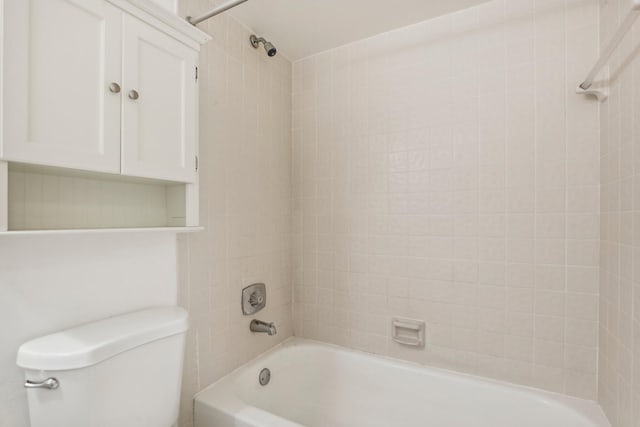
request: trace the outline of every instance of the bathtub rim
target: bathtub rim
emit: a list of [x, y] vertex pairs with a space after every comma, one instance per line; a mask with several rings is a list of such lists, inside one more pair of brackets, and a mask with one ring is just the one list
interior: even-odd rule
[[[204, 405], [215, 409], [230, 416], [240, 415], [232, 409], [252, 408], [252, 412], [248, 418], [240, 416], [243, 421], [250, 422], [254, 421], [253, 414], [263, 416], [270, 420], [284, 422], [283, 426], [297, 427], [302, 425], [252, 405], [241, 398], [236, 392], [234, 385], [236, 379], [246, 370], [258, 367], [258, 362], [270, 358], [275, 354], [289, 348], [302, 347], [318, 347], [341, 353], [358, 357], [398, 369], [407, 370], [421, 370], [428, 374], [457, 381], [467, 381], [502, 389], [510, 389], [548, 405], [561, 406], [594, 423], [596, 427], [611, 427], [610, 423], [598, 402], [561, 393], [483, 376], [396, 358], [386, 355], [382, 355], [306, 338], [291, 336], [248, 361], [201, 390], [193, 396], [194, 408], [194, 413], [197, 406]], [[222, 394], [218, 389], [224, 385], [230, 387], [226, 393]]]

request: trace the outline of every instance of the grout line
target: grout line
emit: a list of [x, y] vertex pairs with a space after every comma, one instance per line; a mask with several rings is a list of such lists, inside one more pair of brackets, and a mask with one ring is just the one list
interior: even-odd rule
[[[503, 65], [506, 77], [505, 82], [504, 107], [505, 115], [504, 162], [503, 170], [504, 182], [504, 211], [505, 215], [504, 236], [505, 251], [504, 268], [505, 281], [504, 285], [505, 303], [503, 318], [506, 326], [507, 322], [507, 297], [509, 286], [509, 271], [511, 262], [509, 258], [509, 220], [510, 216], [509, 201], [509, 135], [508, 105], [509, 89], [508, 74], [509, 76], [508, 66], [506, 32], [503, 39]], [[503, 347], [502, 357], [503, 365], [506, 358], [506, 337], [509, 335], [505, 329], [502, 337], [504, 348]], [[507, 0], [503, 2], [504, 12], [503, 21], [507, 23], [506, 2]], [[506, 372], [503, 372], [503, 376], [506, 376]]]
[[[533, 156], [533, 207], [532, 211], [533, 231], [533, 260], [532, 265], [534, 278], [533, 279], [533, 287], [532, 291], [533, 299], [533, 314], [532, 318], [533, 326], [532, 349], [532, 383], [536, 384], [536, 342], [537, 332], [536, 327], [537, 305], [537, 290], [538, 286], [535, 274], [538, 265], [537, 254], [537, 213], [538, 209], [537, 184], [538, 137], [537, 130], [537, 120], [538, 116], [537, 103], [537, 91], [534, 95], [534, 103], [533, 108], [534, 112], [533, 141], [534, 145]], [[533, 76], [535, 89], [537, 86], [537, 75], [536, 70], [537, 62], [536, 53], [537, 51], [535, 43], [537, 34], [536, 29], [536, 5], [534, 2], [534, 65]], [[566, 21], [563, 25], [563, 31], [566, 31]], [[566, 57], [566, 48], [565, 50], [565, 59]]]
[[[565, 124], [564, 129], [564, 182], [564, 217], [565, 221], [564, 230], [564, 276], [563, 299], [563, 367], [565, 374], [563, 380], [563, 391], [566, 392], [567, 386], [567, 379], [566, 375], [567, 367], [567, 319], [567, 293], [568, 287], [567, 283], [568, 279], [568, 231], [569, 169], [569, 140], [568, 136], [569, 128], [569, 106], [568, 91], [565, 90], [563, 115]], [[570, 51], [568, 44], [569, 43], [568, 26], [568, 10], [567, 1], [564, 4], [564, 27], [563, 31], [564, 35], [564, 88], [571, 87], [572, 82], [569, 81], [568, 70], [569, 70], [568, 61], [568, 55]]]
[[[599, 127], [598, 125], [599, 153], [599, 169], [598, 206], [598, 210], [597, 214], [598, 222], [599, 255], [597, 272], [598, 278], [597, 297], [596, 320], [596, 361], [595, 365], [596, 393], [596, 401], [599, 401], [600, 371], [599, 370], [601, 353], [600, 338], [601, 312], [600, 311], [602, 294], [601, 287], [602, 254], [603, 250], [602, 231], [602, 218], [603, 214], [602, 203], [602, 183], [603, 179], [602, 172], [602, 131], [601, 127], [602, 123], [602, 109], [599, 102], [598, 107]], [[601, 49], [601, 42], [602, 36], [601, 32], [602, 26], [601, 24], [603, 19], [602, 7], [599, 3], [598, 12], [597, 40], [598, 42], [597, 47], [598, 53]]]

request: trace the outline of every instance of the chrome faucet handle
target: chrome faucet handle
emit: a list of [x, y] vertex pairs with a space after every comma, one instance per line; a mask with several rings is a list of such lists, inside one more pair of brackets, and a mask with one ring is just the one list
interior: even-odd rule
[[27, 379], [23, 387], [28, 388], [42, 388], [51, 390], [59, 388], [60, 384], [56, 378], [52, 377], [39, 382], [35, 382]]
[[249, 300], [249, 304], [253, 307], [257, 307], [263, 304], [265, 299], [264, 295], [257, 292], [254, 292], [250, 295]]
[[251, 315], [256, 313], [266, 306], [266, 287], [264, 283], [255, 283], [243, 289], [242, 294], [242, 310], [244, 315]]

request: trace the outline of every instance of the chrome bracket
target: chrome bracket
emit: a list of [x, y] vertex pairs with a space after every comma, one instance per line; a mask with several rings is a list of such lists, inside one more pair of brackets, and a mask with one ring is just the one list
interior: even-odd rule
[[609, 66], [605, 66], [602, 71], [602, 75], [601, 79], [595, 82], [590, 82], [586, 81], [579, 85], [576, 89], [576, 93], [579, 94], [594, 97], [600, 102], [603, 102], [607, 100], [609, 96], [609, 89], [610, 73]]
[[576, 93], [579, 94], [591, 96], [595, 97], [599, 102], [603, 102], [608, 99], [609, 93], [606, 88], [593, 88], [585, 89], [579, 86], [576, 90]]

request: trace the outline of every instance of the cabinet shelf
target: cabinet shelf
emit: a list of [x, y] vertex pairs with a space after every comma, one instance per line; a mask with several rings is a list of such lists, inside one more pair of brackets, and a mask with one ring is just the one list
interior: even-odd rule
[[0, 204], [6, 218], [0, 232], [43, 232], [63, 230], [137, 230], [190, 228], [199, 226], [197, 211], [197, 187], [191, 184], [179, 183], [63, 169], [21, 164], [4, 163], [5, 167], [0, 169], [0, 183], [4, 182], [3, 198]]
[[35, 236], [58, 235], [73, 235], [96, 234], [109, 234], [118, 233], [122, 234], [127, 233], [148, 233], [169, 232], [178, 234], [181, 233], [193, 233], [203, 231], [204, 227], [197, 226], [199, 227], [147, 227], [125, 228], [110, 228], [88, 229], [72, 229], [50, 230], [35, 230], [13, 231], [0, 232], [0, 238], [4, 237], [21, 236]]

